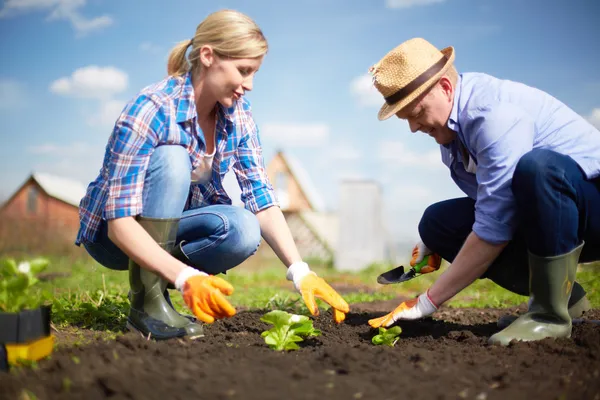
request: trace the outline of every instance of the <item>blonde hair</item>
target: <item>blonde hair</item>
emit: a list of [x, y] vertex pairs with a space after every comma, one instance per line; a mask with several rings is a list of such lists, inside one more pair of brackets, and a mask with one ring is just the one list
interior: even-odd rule
[[[268, 44], [261, 30], [253, 20], [245, 14], [232, 10], [220, 10], [209, 15], [198, 25], [193, 39], [180, 42], [171, 50], [168, 60], [167, 70], [169, 75], [180, 76], [191, 70], [195, 70], [200, 67], [199, 58], [199, 50], [202, 46], [209, 45], [218, 56], [229, 58], [257, 58], [265, 55], [268, 50]], [[185, 57], [189, 46], [193, 46], [189, 57]]]

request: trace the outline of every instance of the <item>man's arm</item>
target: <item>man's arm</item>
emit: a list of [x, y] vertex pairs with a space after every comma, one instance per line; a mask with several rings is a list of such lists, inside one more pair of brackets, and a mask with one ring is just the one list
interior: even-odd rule
[[509, 242], [505, 242], [498, 244], [493, 244], [485, 241], [480, 238], [473, 232], [471, 232], [452, 264], [432, 285], [428, 292], [431, 301], [437, 306], [439, 306], [450, 299], [459, 292], [468, 286], [478, 278], [481, 277], [506, 246]]
[[506, 246], [508, 242], [493, 244], [482, 240], [476, 233], [471, 232], [452, 264], [432, 285], [427, 291], [416, 298], [402, 302], [398, 307], [388, 314], [381, 317], [369, 320], [369, 325], [374, 328], [390, 326], [398, 320], [403, 319], [418, 319], [431, 314], [442, 304], [447, 301], [482, 275]]

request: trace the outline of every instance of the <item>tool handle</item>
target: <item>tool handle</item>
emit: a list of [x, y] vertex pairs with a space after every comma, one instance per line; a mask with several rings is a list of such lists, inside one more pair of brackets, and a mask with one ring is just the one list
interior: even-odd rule
[[426, 255], [421, 262], [412, 267], [415, 271], [416, 273], [420, 273], [422, 268], [423, 267], [427, 265], [428, 265], [429, 257], [429, 255]]

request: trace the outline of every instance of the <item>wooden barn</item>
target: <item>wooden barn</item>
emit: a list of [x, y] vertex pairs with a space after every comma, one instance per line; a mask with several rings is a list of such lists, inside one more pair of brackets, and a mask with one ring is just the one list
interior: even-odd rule
[[79, 226], [78, 207], [80, 199], [84, 196], [86, 187], [80, 182], [48, 174], [33, 173], [26, 180], [0, 208], [0, 251], [8, 253], [21, 253], [29, 251], [39, 252], [60, 251], [74, 247], [73, 243]]
[[[325, 262], [332, 262], [338, 234], [338, 219], [337, 214], [325, 211], [321, 197], [313, 185], [311, 180], [299, 161], [290, 155], [279, 150], [267, 166], [267, 173], [273, 185], [282, 210], [302, 257], [307, 260], [319, 260]], [[264, 248], [269, 246], [260, 246]]]

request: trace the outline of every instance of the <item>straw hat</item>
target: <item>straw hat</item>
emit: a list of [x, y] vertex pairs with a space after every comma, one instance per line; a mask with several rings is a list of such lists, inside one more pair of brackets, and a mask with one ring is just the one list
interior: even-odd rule
[[381, 108], [378, 114], [378, 119], [384, 121], [409, 104], [437, 82], [444, 73], [453, 63], [455, 56], [454, 47], [448, 47], [440, 51], [427, 41], [421, 38], [413, 38], [401, 44], [392, 50], [369, 70], [373, 75], [374, 85], [383, 96], [386, 102]]

